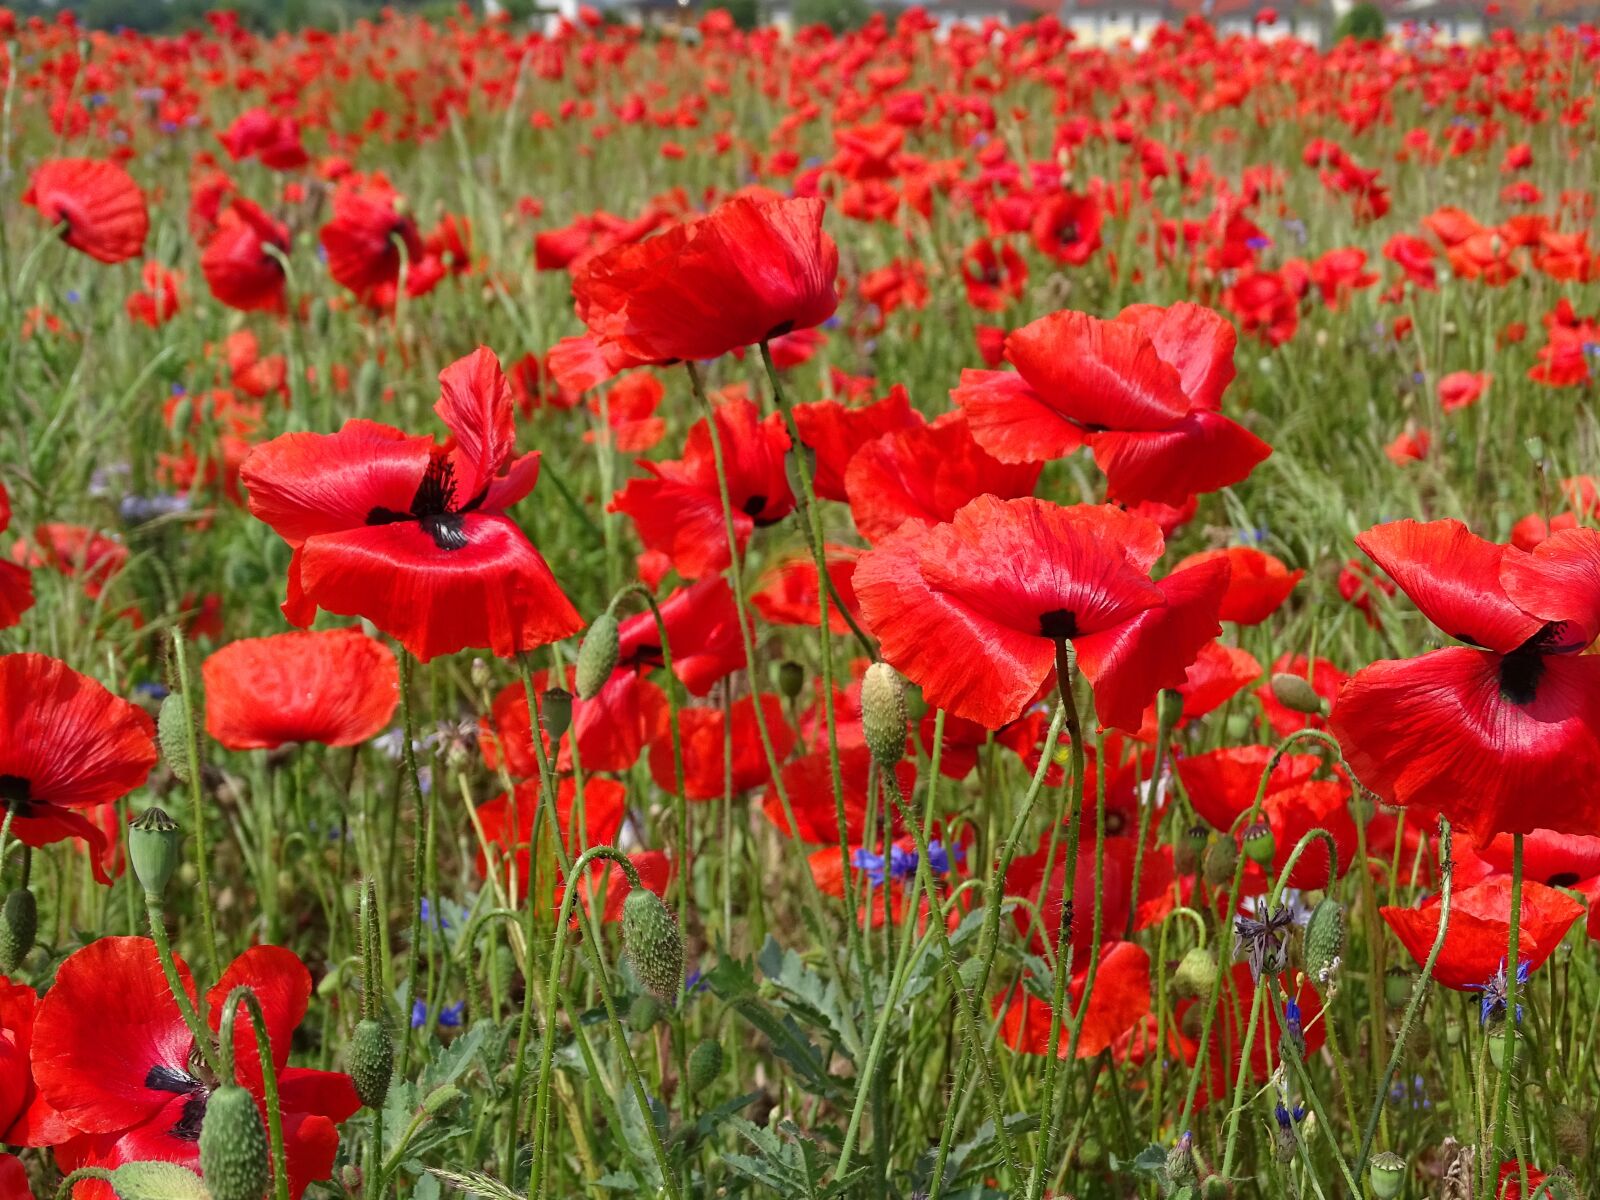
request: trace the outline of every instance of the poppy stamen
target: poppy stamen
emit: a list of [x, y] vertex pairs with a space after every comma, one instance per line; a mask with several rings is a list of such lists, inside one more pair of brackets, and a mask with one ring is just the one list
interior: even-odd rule
[[1536, 699], [1537, 687], [1546, 669], [1543, 655], [1530, 646], [1524, 646], [1502, 658], [1499, 668], [1499, 684], [1501, 696], [1509, 703], [1520, 706], [1527, 706]]
[[1040, 636], [1058, 641], [1072, 639], [1078, 636], [1079, 631], [1075, 612], [1065, 609], [1059, 609], [1042, 613], [1039, 619]]
[[162, 1064], [156, 1064], [150, 1068], [145, 1078], [144, 1086], [149, 1089], [178, 1094], [187, 1094], [201, 1089], [203, 1085], [195, 1078], [184, 1071]]
[[17, 817], [26, 817], [30, 815], [32, 807], [31, 786], [28, 779], [18, 776], [0, 773], [0, 807], [12, 813]]

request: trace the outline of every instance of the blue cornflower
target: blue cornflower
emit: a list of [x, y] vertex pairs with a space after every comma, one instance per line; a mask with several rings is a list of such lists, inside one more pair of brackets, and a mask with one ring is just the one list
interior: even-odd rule
[[429, 898], [425, 897], [420, 900], [420, 919], [425, 924], [432, 924], [441, 930], [451, 928], [451, 923], [442, 911], [435, 914]]
[[1307, 1114], [1303, 1104], [1296, 1103], [1292, 1110], [1279, 1101], [1275, 1108], [1275, 1116], [1280, 1129], [1288, 1130], [1294, 1125], [1302, 1122]]
[[[437, 1019], [438, 1026], [442, 1028], [459, 1028], [463, 1021], [465, 1001], [458, 1002], [441, 1006]], [[428, 1007], [424, 1001], [418, 999], [413, 1002], [411, 1014], [411, 1028], [423, 1028], [428, 1022]]]
[[[1496, 974], [1483, 984], [1468, 984], [1467, 989], [1481, 992], [1480, 1025], [1486, 1025], [1493, 1017], [1503, 1017], [1507, 1009], [1507, 992], [1509, 984], [1506, 959], [1502, 958]], [[1516, 979], [1519, 986], [1528, 980], [1532, 965], [1531, 961], [1523, 960], [1517, 966]], [[1516, 1007], [1515, 1019], [1519, 1025], [1524, 1011], [1519, 1003]]]
[[1305, 1042], [1301, 1009], [1297, 1002], [1293, 999], [1286, 1001], [1284, 1010], [1285, 1040], [1297, 1054], [1303, 1056], [1305, 1049]]

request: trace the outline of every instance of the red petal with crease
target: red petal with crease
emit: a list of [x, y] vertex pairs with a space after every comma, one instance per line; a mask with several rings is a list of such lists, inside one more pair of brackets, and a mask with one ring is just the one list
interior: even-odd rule
[[1216, 310], [1188, 302], [1181, 302], [1166, 308], [1145, 303], [1128, 306], [1116, 318], [1117, 322], [1132, 324], [1149, 336], [1159, 356], [1178, 371], [1184, 392], [1193, 407], [1219, 412], [1223, 395], [1235, 376], [1234, 355], [1238, 337], [1233, 325]]
[[925, 422], [920, 413], [912, 409], [905, 388], [898, 384], [880, 401], [852, 408], [831, 399], [795, 406], [793, 413], [800, 442], [816, 451], [816, 462], [813, 484], [816, 496], [846, 503], [845, 473], [851, 459], [861, 446], [892, 430], [919, 426]]
[[1554, 641], [1568, 648], [1583, 648], [1600, 636], [1600, 531], [1588, 528], [1574, 528], [1556, 532], [1529, 552], [1507, 549], [1500, 568], [1500, 579], [1510, 600], [1524, 612], [1547, 621], [1568, 623], [1569, 628], [1558, 632]]
[[[293, 1035], [306, 1013], [313, 984], [308, 970], [294, 952], [280, 946], [263, 945], [252, 947], [237, 957], [224, 972], [220, 980], [206, 993], [207, 1019], [210, 1029], [220, 1034], [223, 1005], [234, 988], [243, 986], [251, 989], [260, 1003], [275, 1068], [281, 1071], [287, 1063]], [[234, 1031], [235, 1063], [239, 1083], [260, 1096], [262, 1078], [258, 1044], [248, 1010], [242, 1003], [237, 1010]]]
[[1006, 463], [1039, 462], [1066, 456], [1084, 445], [1084, 429], [1044, 401], [1029, 383], [1016, 372], [963, 369], [960, 385], [950, 391], [951, 398], [965, 412], [974, 440], [996, 460]]
[[[1432, 976], [1445, 987], [1461, 990], [1485, 983], [1500, 970], [1508, 952], [1511, 880], [1501, 876], [1455, 893], [1444, 943]], [[1529, 880], [1524, 881], [1518, 925], [1519, 961], [1529, 962], [1534, 970], [1545, 962], [1584, 911], [1584, 904], [1557, 890]], [[1417, 908], [1382, 907], [1379, 912], [1418, 965], [1425, 962], [1437, 937], [1441, 907], [1440, 897], [1434, 895]]]
[[454, 456], [458, 501], [464, 505], [480, 495], [512, 453], [515, 435], [511, 388], [493, 351], [482, 346], [446, 367], [440, 373], [441, 396], [433, 408], [455, 439], [457, 448]]
[[1045, 403], [1081, 424], [1119, 430], [1160, 430], [1185, 416], [1191, 408], [1178, 371], [1163, 360], [1150, 336], [1134, 324], [1101, 320], [1081, 312], [1060, 310], [1011, 333], [1006, 340], [1006, 357]]
[[[1103, 946], [1087, 1010], [1077, 1017], [1088, 982], [1087, 962], [1076, 970], [1068, 986], [1068, 1004], [1056, 1049], [1057, 1057], [1065, 1057], [1072, 1045], [1068, 1020], [1082, 1019], [1076, 1054], [1077, 1058], [1094, 1058], [1112, 1046], [1151, 1011], [1150, 963], [1147, 951], [1133, 942], [1115, 941]], [[1020, 989], [994, 997], [993, 1012], [1003, 1014], [998, 1035], [1011, 1049], [1024, 1053], [1042, 1055], [1049, 1053], [1049, 1035], [1052, 1024], [1051, 1004]]]
[[1198, 408], [1174, 424], [1155, 432], [1106, 431], [1087, 435], [1097, 464], [1107, 477], [1108, 499], [1130, 504], [1152, 502], [1175, 506], [1185, 504], [1191, 495], [1215, 491], [1241, 482], [1272, 453], [1269, 445], [1229, 418]]

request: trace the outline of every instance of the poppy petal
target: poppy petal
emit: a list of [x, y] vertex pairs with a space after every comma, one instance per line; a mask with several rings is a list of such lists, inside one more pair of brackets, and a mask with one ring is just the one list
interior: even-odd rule
[[1204, 409], [1197, 409], [1160, 431], [1144, 432], [1111, 431], [1090, 433], [1087, 438], [1097, 465], [1107, 477], [1108, 499], [1129, 504], [1152, 501], [1175, 506], [1185, 503], [1191, 495], [1215, 491], [1240, 483], [1271, 454], [1271, 446], [1230, 419]]
[[1238, 337], [1232, 323], [1213, 309], [1188, 302], [1181, 302], [1164, 308], [1156, 305], [1138, 304], [1127, 307], [1117, 316], [1116, 321], [1134, 325], [1144, 331], [1163, 360], [1176, 368], [1180, 375], [1183, 389], [1192, 406], [1212, 411], [1220, 411], [1222, 396], [1235, 376], [1234, 355]]
[[1084, 445], [1084, 430], [1046, 402], [1022, 376], [1015, 372], [963, 369], [960, 384], [949, 393], [965, 413], [974, 438], [983, 449], [1000, 462], [1011, 463], [1045, 461], [1066, 456]]
[[1150, 336], [1135, 324], [1101, 320], [1081, 312], [1065, 310], [1050, 314], [1008, 335], [1005, 356], [1044, 401], [1082, 425], [1132, 431], [1152, 431], [1166, 428], [1185, 416], [1191, 407], [1178, 372], [1162, 358]]
[[458, 502], [464, 505], [478, 497], [512, 454], [515, 435], [511, 388], [494, 353], [482, 346], [443, 369], [439, 376], [441, 394], [434, 410], [454, 436], [456, 449], [454, 460]]

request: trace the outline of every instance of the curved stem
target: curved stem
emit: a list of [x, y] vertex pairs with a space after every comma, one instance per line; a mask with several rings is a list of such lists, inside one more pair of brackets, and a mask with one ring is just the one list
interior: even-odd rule
[[233, 1057], [237, 1008], [243, 1003], [249, 1014], [261, 1063], [263, 1090], [272, 1158], [275, 1200], [289, 1200], [289, 1183], [277, 1076], [269, 1034], [260, 1003], [251, 988], [241, 985], [231, 991], [223, 1005], [220, 1023], [219, 1051], [222, 1069], [220, 1077], [226, 1082], [236, 1082]]
[[164, 911], [160, 898], [146, 891], [145, 903], [152, 940], [155, 944], [159, 960], [170, 991], [196, 1046], [210, 1069], [219, 1074], [216, 1048], [210, 1030], [201, 1019], [188, 992], [181, 980], [166, 929]]

